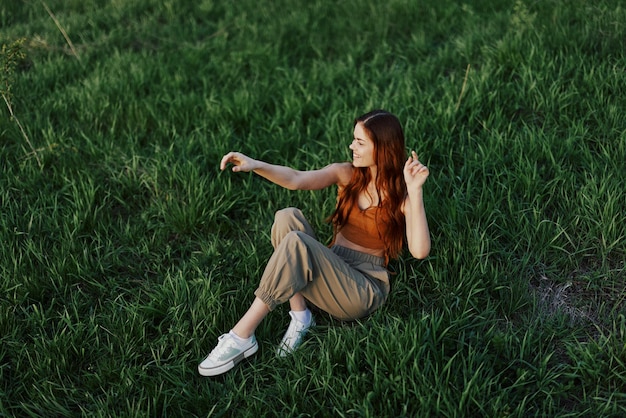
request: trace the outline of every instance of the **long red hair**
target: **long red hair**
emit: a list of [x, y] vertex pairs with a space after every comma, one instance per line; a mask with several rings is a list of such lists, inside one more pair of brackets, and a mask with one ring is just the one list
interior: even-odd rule
[[[360, 122], [374, 145], [374, 160], [377, 167], [374, 183], [379, 199], [379, 206], [381, 218], [378, 222], [385, 222], [387, 227], [381, 237], [386, 247], [386, 258], [397, 258], [402, 250], [405, 233], [405, 219], [401, 210], [406, 194], [406, 185], [403, 172], [404, 165], [407, 158], [404, 134], [400, 123], [396, 116], [383, 110], [375, 110], [358, 117], [354, 122], [354, 126]], [[352, 177], [349, 183], [339, 191], [336, 209], [330, 218], [336, 232], [347, 223], [351, 210], [357, 206], [358, 196], [362, 193], [367, 192], [367, 186], [372, 180], [369, 168], [356, 167], [353, 171]]]

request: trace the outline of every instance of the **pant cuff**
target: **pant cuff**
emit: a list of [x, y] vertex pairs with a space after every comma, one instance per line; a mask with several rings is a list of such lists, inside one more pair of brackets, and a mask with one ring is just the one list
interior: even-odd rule
[[263, 301], [268, 307], [270, 311], [273, 311], [278, 304], [269, 294], [260, 288], [258, 288], [254, 293], [256, 297], [257, 297]]

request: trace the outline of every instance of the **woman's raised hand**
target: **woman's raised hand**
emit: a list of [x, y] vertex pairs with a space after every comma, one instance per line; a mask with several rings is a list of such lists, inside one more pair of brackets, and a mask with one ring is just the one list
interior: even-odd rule
[[411, 154], [405, 164], [404, 169], [404, 176], [408, 191], [417, 189], [422, 187], [429, 175], [429, 169], [419, 161], [418, 157], [415, 151], [412, 151]]
[[220, 170], [225, 170], [228, 163], [233, 164], [232, 172], [248, 172], [254, 170], [256, 167], [256, 160], [253, 159], [241, 153], [237, 152], [229, 152], [228, 154], [224, 155], [221, 161], [220, 166]]

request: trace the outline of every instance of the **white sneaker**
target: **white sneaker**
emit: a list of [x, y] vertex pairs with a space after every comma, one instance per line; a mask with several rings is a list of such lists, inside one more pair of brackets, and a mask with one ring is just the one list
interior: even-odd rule
[[232, 369], [238, 363], [242, 360], [251, 356], [257, 352], [258, 348], [258, 344], [254, 335], [250, 339], [249, 343], [242, 345], [238, 342], [229, 334], [224, 334], [219, 337], [217, 346], [211, 352], [198, 366], [199, 373], [203, 376], [214, 376], [222, 374]]
[[299, 347], [309, 328], [316, 325], [312, 316], [310, 323], [306, 324], [297, 320], [292, 310], [289, 313], [292, 319], [286, 332], [277, 350], [277, 355], [281, 357], [289, 355]]

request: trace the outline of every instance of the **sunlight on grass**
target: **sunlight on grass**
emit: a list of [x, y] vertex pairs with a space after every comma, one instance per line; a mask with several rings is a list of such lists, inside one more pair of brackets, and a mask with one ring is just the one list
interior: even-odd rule
[[[332, 2], [317, 0], [303, 4], [287, 0], [269, 2], [48, 0], [1, 2], [0, 15], [4, 104], [0, 108], [0, 239], [0, 416], [277, 416], [617, 417], [626, 415], [625, 193], [626, 127], [624, 120], [626, 9], [612, 1], [479, 1], [460, 4], [450, 1]], [[269, 234], [275, 210], [288, 206], [300, 207], [326, 243], [332, 230], [323, 219], [332, 212], [336, 191], [288, 192], [252, 175], [219, 171], [220, 156], [232, 150], [301, 169], [320, 168], [333, 161], [348, 160], [353, 118], [373, 108], [385, 108], [397, 114], [404, 125], [408, 144], [432, 170], [424, 193], [433, 242], [432, 255], [420, 262], [405, 255], [393, 263], [392, 293], [387, 304], [369, 318], [346, 324], [316, 312], [318, 324], [294, 357], [276, 358], [273, 351], [288, 323], [287, 307], [280, 307], [258, 328], [259, 353], [226, 375], [211, 380], [197, 376], [196, 365], [247, 308], [272, 249]], [[19, 43], [20, 59], [7, 55]]]

